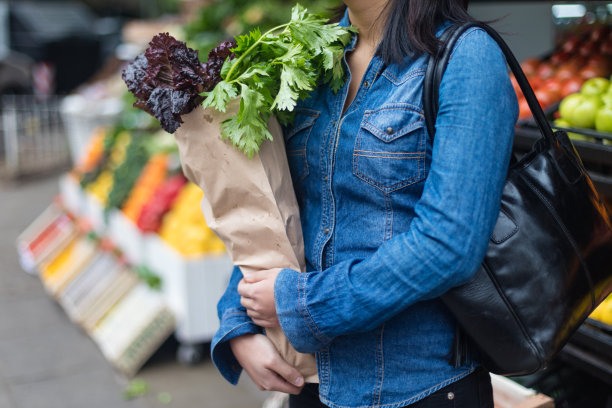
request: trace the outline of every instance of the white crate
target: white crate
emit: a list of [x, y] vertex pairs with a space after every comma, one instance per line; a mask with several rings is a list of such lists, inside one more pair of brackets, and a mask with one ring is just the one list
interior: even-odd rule
[[[78, 230], [76, 225], [60, 206], [55, 204], [51, 204], [18, 236], [16, 244], [21, 266], [27, 273], [36, 274], [41, 263], [45, 262], [51, 259], [76, 237]], [[35, 240], [48, 228], [55, 226], [54, 233], [46, 237], [43, 241], [39, 243], [41, 249], [33, 252], [29, 245]]]
[[167, 308], [160, 294], [152, 291], [144, 283], [140, 283], [135, 286], [115, 304], [90, 333], [92, 338], [100, 348], [105, 358], [109, 361], [119, 370], [128, 376], [133, 376], [170, 334], [174, 327], [174, 318], [172, 314]]
[[84, 212], [86, 203], [84, 193], [80, 186], [79, 182], [75, 177], [70, 174], [66, 174], [60, 178], [59, 183], [60, 196], [63, 206], [69, 211], [76, 216], [81, 216]]
[[86, 98], [84, 95], [74, 94], [65, 97], [61, 102], [59, 108], [66, 130], [69, 148], [73, 166], [85, 154], [92, 133], [99, 127], [111, 125], [117, 122], [117, 119], [123, 107], [122, 102], [120, 98], [110, 98], [100, 99]]
[[111, 240], [124, 254], [128, 262], [134, 265], [141, 265], [144, 261], [144, 238], [142, 233], [134, 223], [120, 210], [113, 210], [109, 216], [108, 233]]
[[105, 219], [104, 213], [104, 209], [102, 204], [96, 197], [91, 194], [86, 192], [84, 195], [84, 202], [82, 218], [88, 223], [89, 223], [94, 232], [102, 236], [106, 235], [107, 227], [107, 223]]
[[228, 255], [191, 258], [184, 257], [155, 234], [146, 234], [145, 239], [145, 260], [144, 264], [162, 278], [162, 294], [177, 320], [175, 335], [180, 342], [186, 344], [193, 344], [207, 342], [211, 340], [219, 325], [216, 309], [217, 302], [227, 287], [232, 269], [232, 264]]

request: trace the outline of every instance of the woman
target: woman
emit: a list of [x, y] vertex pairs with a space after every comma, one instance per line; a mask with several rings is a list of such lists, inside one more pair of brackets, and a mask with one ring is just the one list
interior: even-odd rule
[[[469, 356], [460, 364], [450, 364], [456, 323], [437, 296], [471, 279], [482, 261], [497, 216], [511, 149], [518, 104], [506, 70], [505, 60], [496, 43], [482, 29], [469, 29], [457, 42], [441, 84], [435, 138], [428, 136], [423, 119], [422, 84], [429, 56], [437, 47], [436, 39], [449, 24], [470, 21], [462, 0], [347, 0], [342, 25], [352, 24], [360, 31], [344, 54], [350, 73], [344, 88], [336, 94], [322, 86], [298, 107], [294, 123], [284, 134], [303, 227], [307, 273], [284, 269], [259, 272], [246, 283], [237, 269], [219, 306], [221, 327], [213, 342], [213, 360], [229, 381], [236, 382], [242, 366], [260, 387], [292, 393], [290, 406], [369, 407], [493, 407], [489, 374], [480, 369], [476, 355]], [[279, 324], [296, 350], [316, 354], [320, 385], [304, 384], [299, 373], [280, 359], [260, 328]]]

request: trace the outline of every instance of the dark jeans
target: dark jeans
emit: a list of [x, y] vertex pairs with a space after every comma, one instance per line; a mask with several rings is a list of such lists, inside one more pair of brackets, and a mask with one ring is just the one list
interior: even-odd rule
[[[405, 407], [410, 408], [493, 408], [493, 397], [491, 383], [489, 373], [481, 369], [477, 369], [474, 373], [435, 392], [422, 400]], [[326, 408], [328, 407], [320, 402], [318, 396], [318, 384], [307, 384], [299, 395], [290, 395], [289, 402], [289, 408]]]

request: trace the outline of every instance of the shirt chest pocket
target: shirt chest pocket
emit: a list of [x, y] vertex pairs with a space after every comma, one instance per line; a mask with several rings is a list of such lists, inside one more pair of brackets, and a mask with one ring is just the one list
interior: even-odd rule
[[309, 137], [316, 120], [319, 115], [317, 111], [306, 109], [297, 109], [293, 124], [285, 133], [285, 145], [292, 179], [294, 183], [298, 183], [305, 179], [309, 172], [306, 151]]
[[375, 110], [366, 111], [361, 123], [355, 142], [353, 154], [353, 174], [360, 179], [384, 192], [391, 192], [423, 180], [426, 176], [425, 162], [426, 150], [426, 136], [423, 117], [414, 106], [405, 104], [395, 104]]

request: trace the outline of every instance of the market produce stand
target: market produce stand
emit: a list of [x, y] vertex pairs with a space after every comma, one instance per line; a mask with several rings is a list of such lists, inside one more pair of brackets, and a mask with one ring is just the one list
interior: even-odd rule
[[[58, 197], [21, 235], [17, 244], [24, 269], [39, 275], [47, 291], [99, 346], [103, 354], [120, 371], [132, 377], [168, 336], [174, 334], [180, 343], [177, 356], [181, 362], [194, 363], [200, 360], [218, 325], [216, 304], [227, 284], [232, 266], [223, 246], [205, 224], [200, 209], [201, 191], [182, 176], [172, 137], [160, 137], [157, 125], [145, 114], [131, 107], [132, 101], [124, 101], [125, 105], [113, 112], [112, 119], [101, 121], [102, 127], [72, 135], [71, 139], [79, 141], [73, 168], [61, 178]], [[275, 25], [287, 18], [288, 5], [231, 4], [226, 1], [211, 3], [198, 19], [184, 27], [189, 45], [200, 50], [201, 59], [221, 39], [231, 34], [225, 23], [230, 12], [238, 14], [232, 22], [244, 31], [259, 25]], [[594, 50], [580, 51], [572, 39], [572, 48], [563, 42], [543, 56], [530, 59], [530, 79], [552, 123], [558, 118], [558, 105], [567, 94], [560, 93], [559, 80], [551, 80], [567, 60], [569, 51], [582, 57], [571, 75], [585, 75], [572, 80], [573, 92], [578, 92], [580, 84], [597, 73], [609, 78], [612, 65], [604, 75], [598, 64], [610, 64], [610, 55], [605, 59]], [[612, 386], [612, 323], [589, 319], [579, 330], [560, 354], [558, 359]], [[598, 190], [607, 202], [612, 197], [612, 143], [612, 133], [571, 127], [573, 142]], [[514, 142], [515, 152], [519, 155], [529, 150], [540, 135], [526, 116], [517, 124]], [[533, 401], [531, 407], [549, 407], [552, 402], [501, 381], [509, 396], [520, 394], [522, 399]], [[89, 101], [82, 113], [77, 102], [66, 121], [86, 112], [97, 112], [95, 101]], [[159, 32], [172, 30], [156, 26], [146, 39]], [[581, 30], [583, 38], [593, 39], [596, 35]], [[118, 76], [106, 80], [117, 89]], [[519, 402], [511, 400], [506, 407], [514, 407]], [[607, 35], [612, 36], [608, 15]], [[122, 95], [115, 95], [115, 102], [121, 101]], [[314, 3], [328, 5], [324, 0]]]

